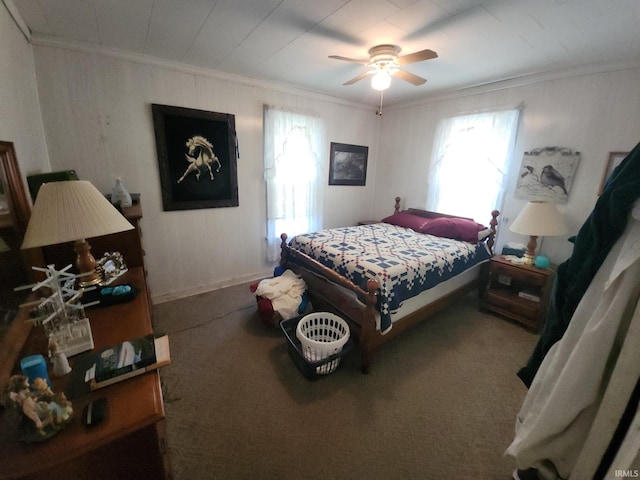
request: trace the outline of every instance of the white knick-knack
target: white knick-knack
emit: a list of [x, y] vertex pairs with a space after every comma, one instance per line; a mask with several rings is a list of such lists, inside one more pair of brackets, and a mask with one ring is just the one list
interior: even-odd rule
[[63, 352], [58, 352], [53, 355], [52, 361], [53, 365], [53, 374], [58, 377], [68, 374], [71, 370], [68, 360], [66, 356]]
[[131, 196], [124, 186], [122, 180], [119, 176], [116, 180], [116, 184], [112, 191], [111, 201], [114, 205], [118, 205], [118, 204], [122, 207], [130, 207], [132, 204], [132, 200]]

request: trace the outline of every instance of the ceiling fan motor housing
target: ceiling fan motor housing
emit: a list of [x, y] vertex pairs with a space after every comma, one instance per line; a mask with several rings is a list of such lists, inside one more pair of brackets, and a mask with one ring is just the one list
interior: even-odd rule
[[398, 54], [400, 53], [400, 47], [393, 45], [378, 45], [370, 48], [368, 52], [370, 56], [370, 61], [372, 66], [379, 64], [386, 64], [390, 63], [395, 64], [397, 63]]

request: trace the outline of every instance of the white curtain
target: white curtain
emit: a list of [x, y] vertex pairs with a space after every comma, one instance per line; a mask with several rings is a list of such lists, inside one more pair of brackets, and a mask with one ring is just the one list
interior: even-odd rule
[[502, 205], [506, 170], [512, 155], [518, 126], [520, 108], [507, 110], [478, 113], [444, 119], [440, 123], [437, 129], [431, 163], [426, 207], [429, 210], [472, 218], [480, 223], [487, 224], [490, 218], [490, 212], [495, 209], [500, 210]]
[[264, 173], [267, 195], [267, 261], [276, 261], [280, 256], [280, 233], [287, 233], [290, 239], [294, 235], [316, 231], [322, 228], [322, 189], [319, 180], [325, 178], [322, 159], [324, 158], [324, 126], [321, 118], [295, 112], [264, 105]]

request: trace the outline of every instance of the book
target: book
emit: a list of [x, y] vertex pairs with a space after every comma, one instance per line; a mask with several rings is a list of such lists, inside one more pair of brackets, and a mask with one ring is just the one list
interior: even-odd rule
[[169, 364], [170, 360], [169, 340], [167, 335], [156, 337], [152, 334], [126, 341], [104, 349], [97, 353], [94, 363], [86, 373], [85, 378], [90, 384], [91, 390], [95, 390], [142, 374]]
[[540, 302], [541, 299], [539, 295], [530, 292], [524, 291], [520, 291], [519, 293], [518, 291], [518, 296], [525, 299], [536, 302]]

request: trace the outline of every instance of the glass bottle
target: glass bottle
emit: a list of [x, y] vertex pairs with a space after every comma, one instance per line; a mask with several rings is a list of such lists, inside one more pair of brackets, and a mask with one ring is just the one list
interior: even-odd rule
[[111, 202], [115, 205], [120, 205], [120, 207], [130, 207], [132, 204], [132, 200], [131, 196], [124, 186], [121, 177], [116, 178], [116, 184], [112, 191]]

